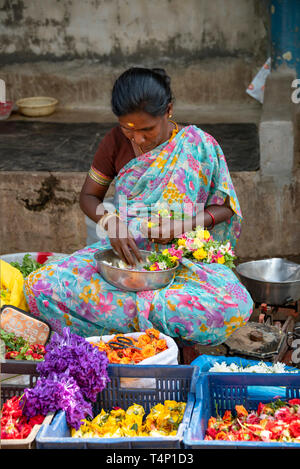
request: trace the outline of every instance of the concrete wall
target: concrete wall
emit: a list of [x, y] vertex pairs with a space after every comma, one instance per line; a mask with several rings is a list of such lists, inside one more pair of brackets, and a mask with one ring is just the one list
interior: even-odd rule
[[266, 0], [184, 0], [73, 0], [0, 0], [0, 76], [7, 82], [8, 98], [13, 100], [30, 95], [45, 94], [57, 97], [62, 107], [100, 107], [109, 108], [110, 91], [114, 80], [118, 74], [130, 65], [164, 66], [172, 76], [174, 91], [180, 105], [214, 104], [234, 101], [254, 107], [257, 103], [244, 92], [254, 75], [268, 57], [269, 17]]
[[[36, 251], [50, 251], [70, 253], [85, 246], [87, 237], [85, 218], [79, 207], [79, 195], [86, 173], [52, 173], [0, 172], [0, 227], [1, 253]], [[233, 172], [232, 178], [239, 200], [244, 218], [241, 237], [237, 246], [237, 254], [241, 259], [280, 256], [300, 256], [299, 230], [300, 210], [300, 169], [299, 167], [292, 182], [278, 189], [273, 180], [262, 183], [259, 172]], [[111, 186], [107, 196], [113, 195], [113, 186]]]
[[[274, 91], [263, 106], [247, 95], [245, 90], [255, 74], [270, 55], [269, 44], [270, 26], [267, 0], [117, 0], [0, 0], [0, 77], [7, 83], [7, 99], [15, 100], [32, 95], [50, 95], [59, 99], [60, 104], [57, 112], [50, 117], [48, 121], [84, 121], [111, 122], [110, 93], [114, 78], [130, 65], [164, 66], [171, 76], [176, 99], [175, 116], [180, 122], [256, 122], [260, 127], [262, 171], [232, 174], [244, 217], [243, 231], [238, 247], [238, 253], [241, 258], [272, 256], [300, 256], [299, 224], [300, 218], [300, 137], [289, 104], [290, 98], [280, 98], [281, 85], [270, 87]], [[79, 194], [85, 175], [81, 173], [2, 173], [0, 175], [0, 218], [1, 252], [48, 250], [71, 252], [85, 245], [86, 229], [83, 215], [78, 206]], [[285, 81], [285, 85], [291, 93], [290, 81]], [[19, 119], [17, 114], [11, 118]]]
[[11, 62], [68, 60], [76, 58], [87, 58], [117, 64], [134, 60], [142, 61], [166, 57], [177, 59], [179, 56], [189, 62], [194, 58], [220, 56], [241, 56], [264, 60], [266, 53], [267, 16], [266, 1], [256, 0], [210, 0], [165, 0], [33, 0], [0, 0], [0, 20], [2, 24], [0, 39], [1, 46], [0, 55], [1, 61]]

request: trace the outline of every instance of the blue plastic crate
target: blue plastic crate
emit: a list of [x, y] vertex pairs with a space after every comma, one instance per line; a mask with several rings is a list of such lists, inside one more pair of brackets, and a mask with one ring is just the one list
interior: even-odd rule
[[[42, 426], [36, 441], [37, 449], [111, 449], [121, 448], [125, 449], [136, 448], [180, 448], [183, 438], [184, 431], [188, 427], [195, 401], [194, 391], [199, 374], [199, 370], [195, 367], [188, 365], [163, 366], [109, 365], [108, 371], [111, 381], [108, 385], [99, 395], [94, 407], [94, 415], [98, 414], [102, 408], [107, 411], [116, 406], [126, 409], [131, 405], [135, 403], [143, 406], [147, 414], [153, 406], [166, 400], [174, 400], [187, 402], [186, 408], [183, 419], [176, 436], [164, 437], [81, 438], [71, 438], [64, 411], [58, 411], [51, 424]], [[141, 378], [150, 382], [148, 388], [123, 387], [122, 380], [126, 379], [128, 384], [128, 378]]]
[[[215, 440], [204, 440], [206, 430], [209, 418], [218, 414], [222, 416], [226, 410], [234, 411], [236, 405], [243, 405], [248, 411], [257, 410], [259, 402], [267, 403], [278, 398], [276, 392], [279, 386], [284, 387], [285, 393], [284, 400], [296, 398], [300, 398], [300, 374], [269, 374], [266, 380], [266, 374], [238, 373], [211, 373], [202, 373], [198, 379], [196, 385], [196, 400], [189, 425], [184, 435], [183, 443], [185, 448], [194, 449], [206, 449], [217, 448], [221, 449], [230, 448], [248, 448], [296, 448], [300, 449], [300, 443], [258, 442], [238, 442]], [[253, 396], [249, 397], [249, 390], [258, 387], [266, 387], [273, 386], [274, 393], [266, 399], [253, 399]]]
[[[250, 360], [240, 357], [217, 356], [205, 355], [200, 355], [190, 364], [199, 367], [200, 373], [207, 373], [212, 368], [215, 363], [220, 363], [224, 362], [228, 365], [235, 364], [244, 367], [256, 365], [262, 360], [258, 361], [254, 360]], [[249, 398], [260, 399], [267, 399], [271, 398], [275, 394], [284, 398], [285, 396], [285, 390], [280, 387], [274, 388], [269, 386], [267, 387], [253, 387], [249, 388], [248, 393]], [[299, 373], [300, 370], [294, 367], [287, 366], [284, 368], [288, 371], [292, 371], [295, 373]], [[270, 366], [275, 363], [269, 362], [263, 362], [267, 365]], [[263, 374], [266, 376], [270, 376], [270, 374]]]

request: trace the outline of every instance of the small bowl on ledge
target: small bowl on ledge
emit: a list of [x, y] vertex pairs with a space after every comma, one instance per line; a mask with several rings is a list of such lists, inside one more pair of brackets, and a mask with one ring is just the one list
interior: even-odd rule
[[18, 107], [18, 111], [22, 114], [29, 117], [39, 117], [51, 115], [55, 111], [58, 100], [51, 97], [47, 97], [39, 96], [37, 97], [30, 97], [21, 99], [16, 102], [16, 104]]

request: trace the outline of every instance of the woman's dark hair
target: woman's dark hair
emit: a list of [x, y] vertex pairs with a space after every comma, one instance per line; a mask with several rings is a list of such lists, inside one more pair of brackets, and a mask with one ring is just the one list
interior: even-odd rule
[[156, 68], [152, 69], [133, 67], [124, 72], [116, 81], [113, 88], [111, 101], [113, 113], [118, 117], [126, 115], [133, 112], [143, 111], [153, 116], [160, 116], [166, 113], [168, 105], [172, 102], [173, 98], [170, 86], [170, 79], [163, 69]]

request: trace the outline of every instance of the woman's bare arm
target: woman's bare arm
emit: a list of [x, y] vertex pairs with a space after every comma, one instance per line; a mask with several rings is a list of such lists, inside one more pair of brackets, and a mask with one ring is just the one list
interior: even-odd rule
[[100, 219], [106, 212], [103, 205], [103, 201], [106, 194], [109, 186], [103, 186], [93, 181], [87, 174], [87, 176], [82, 188], [79, 201], [81, 210], [92, 220], [97, 223]]
[[[128, 264], [135, 266], [135, 256], [138, 261], [142, 260], [140, 252], [133, 238], [130, 233], [126, 224], [121, 221], [118, 217], [113, 217], [107, 221], [105, 228], [112, 247], [118, 254], [121, 259]], [[104, 207], [103, 202], [104, 198], [109, 186], [102, 186], [93, 181], [89, 176], [87, 176], [81, 191], [80, 198], [80, 206], [83, 212], [97, 224], [101, 217], [107, 212]]]

